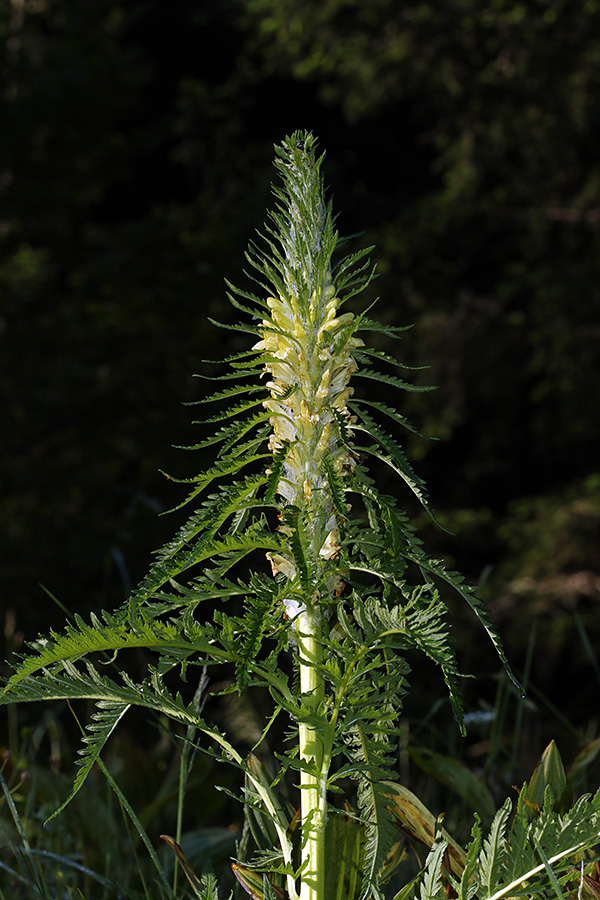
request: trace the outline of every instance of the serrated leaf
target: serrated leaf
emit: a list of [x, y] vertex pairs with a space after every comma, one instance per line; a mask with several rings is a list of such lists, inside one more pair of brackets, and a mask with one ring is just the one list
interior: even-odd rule
[[324, 457], [323, 463], [327, 479], [334, 508], [340, 517], [344, 519], [347, 517], [348, 513], [345, 500], [345, 486], [342, 478], [336, 470], [328, 457]]
[[67, 798], [47, 820], [49, 822], [62, 812], [80, 790], [95, 764], [99, 761], [100, 755], [107, 741], [112, 734], [115, 728], [129, 709], [131, 705], [121, 702], [99, 701], [91, 721], [87, 728], [83, 739], [84, 747], [79, 751], [80, 757], [77, 761], [78, 768], [72, 790]]
[[425, 437], [410, 421], [400, 414], [394, 409], [381, 402], [363, 398], [352, 398], [347, 404], [350, 410], [358, 411], [361, 407], [366, 405], [383, 413], [388, 417], [395, 421], [411, 432], [421, 437]]
[[416, 367], [405, 365], [400, 362], [394, 357], [384, 352], [367, 347], [361, 347], [355, 351], [355, 356], [357, 360], [363, 359], [367, 360], [372, 359], [387, 363], [395, 367], [401, 368], [412, 371], [420, 371], [428, 368], [428, 366], [422, 366]]
[[377, 447], [368, 447], [356, 446], [355, 449], [360, 452], [364, 452], [384, 462], [400, 475], [419, 501], [421, 505], [436, 524], [444, 530], [448, 531], [436, 517], [428, 502], [425, 484], [416, 474], [410, 465], [405, 455], [397, 443], [388, 435], [368, 416], [364, 410], [358, 410], [362, 424], [353, 424], [353, 431], [363, 431], [371, 437], [386, 451], [387, 455], [378, 451]]
[[215, 402], [239, 396], [244, 393], [260, 393], [265, 395], [265, 387], [262, 385], [236, 385], [202, 398], [195, 401], [190, 401], [185, 405], [196, 405]]
[[265, 503], [272, 503], [275, 499], [284, 463], [291, 447], [290, 442], [284, 441], [282, 445], [273, 455], [273, 459], [268, 476], [265, 493]]
[[236, 418], [253, 408], [262, 404], [266, 396], [264, 388], [261, 390], [262, 396], [257, 399], [252, 399], [241, 402], [203, 420], [203, 424], [213, 424], [227, 419]]
[[438, 389], [434, 386], [426, 385], [416, 385], [393, 376], [370, 369], [359, 369], [355, 376], [356, 377], [372, 380], [410, 392], [429, 392]]
[[442, 874], [442, 862], [446, 849], [446, 842], [438, 839], [431, 849], [425, 863], [420, 891], [420, 900], [445, 900], [446, 894]]
[[310, 582], [308, 561], [304, 545], [303, 532], [303, 527], [299, 509], [294, 506], [286, 506], [283, 512], [283, 525], [291, 530], [288, 539], [290, 548], [299, 577], [304, 590], [309, 594], [311, 587]]

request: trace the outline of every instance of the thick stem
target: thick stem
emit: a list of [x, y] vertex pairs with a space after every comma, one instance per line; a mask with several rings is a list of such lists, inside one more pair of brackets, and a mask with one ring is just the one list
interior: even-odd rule
[[[300, 900], [323, 900], [325, 883], [326, 775], [324, 768], [323, 741], [317, 730], [307, 723], [300, 723], [299, 728], [299, 747], [301, 760], [310, 764], [313, 772], [301, 770], [302, 869], [300, 892]], [[305, 705], [315, 712], [323, 696], [323, 677], [319, 670], [322, 660], [322, 646], [320, 640], [320, 630], [318, 618], [313, 610], [301, 613], [297, 620], [297, 633], [301, 691]]]

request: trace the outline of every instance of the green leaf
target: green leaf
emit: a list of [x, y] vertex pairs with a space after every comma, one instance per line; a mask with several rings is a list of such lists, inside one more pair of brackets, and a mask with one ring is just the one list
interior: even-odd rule
[[261, 393], [264, 397], [266, 388], [262, 385], [237, 385], [207, 396], [195, 401], [190, 401], [185, 405], [197, 405], [219, 401], [233, 397], [237, 397], [243, 393]]
[[238, 514], [241, 509], [262, 506], [253, 499], [258, 489], [267, 482], [267, 475], [253, 476], [226, 487], [205, 499], [199, 511], [189, 518], [174, 540], [165, 545], [158, 554], [158, 560], [133, 595], [134, 602], [142, 606], [155, 591], [171, 580], [206, 558], [203, 554], [227, 521]]
[[348, 512], [345, 500], [345, 487], [343, 479], [335, 469], [330, 459], [325, 456], [323, 463], [330, 491], [333, 504], [335, 510], [342, 519], [347, 518]]
[[358, 897], [361, 884], [365, 838], [364, 828], [355, 816], [342, 813], [338, 810], [332, 810], [328, 816], [325, 841], [327, 865], [325, 875], [325, 900], [354, 900]]
[[359, 331], [366, 331], [376, 333], [382, 333], [389, 337], [399, 339], [400, 335], [414, 327], [412, 324], [405, 326], [392, 326], [388, 324], [383, 324], [373, 320], [363, 317]]
[[[203, 449], [214, 444], [219, 444], [219, 450], [216, 457], [223, 456], [247, 434], [259, 425], [264, 425], [270, 415], [268, 411], [264, 411], [242, 420], [233, 422], [217, 431], [212, 435], [204, 440], [192, 445], [187, 446], [180, 449], [193, 450]], [[265, 427], [256, 435], [266, 439], [270, 432], [270, 427]]]
[[568, 785], [564, 766], [555, 742], [552, 740], [543, 753], [529, 781], [526, 792], [526, 801], [540, 808], [543, 804], [546, 788], [550, 787], [554, 796], [557, 810], [564, 811]]
[[84, 746], [79, 752], [80, 758], [77, 762], [78, 768], [73, 787], [68, 797], [47, 820], [48, 822], [55, 818], [71, 801], [82, 787], [95, 764], [99, 762], [100, 755], [107, 741], [112, 734], [115, 728], [130, 708], [130, 704], [119, 702], [99, 701], [96, 707], [96, 712], [92, 714], [92, 719], [86, 730], [83, 738]]
[[212, 482], [238, 473], [247, 466], [258, 461], [272, 458], [269, 452], [258, 453], [246, 452], [252, 450], [263, 441], [259, 439], [239, 449], [235, 453], [221, 459], [218, 465], [194, 477], [185, 479], [171, 478], [175, 483], [194, 483], [196, 486], [185, 500], [173, 509], [179, 509], [191, 502], [203, 492]]
[[[67, 625], [63, 634], [51, 633], [49, 638], [39, 639], [33, 644], [36, 654], [23, 657], [16, 671], [5, 685], [0, 696], [0, 704], [38, 699], [29, 695], [32, 675], [59, 664], [71, 663], [92, 653], [114, 653], [118, 651], [142, 647], [159, 652], [181, 656], [197, 653], [215, 654], [218, 658], [226, 659], [227, 655], [215, 648], [201, 626], [196, 624], [193, 634], [183, 636], [177, 626], [153, 620], [139, 619], [134, 626], [104, 612], [104, 622], [91, 613], [89, 625], [76, 615], [74, 625]], [[43, 675], [39, 684], [43, 686]]]
[[265, 590], [253, 595], [249, 594], [246, 599], [244, 606], [245, 614], [242, 621], [243, 629], [241, 633], [241, 645], [238, 652], [238, 659], [236, 663], [236, 680], [238, 691], [243, 692], [248, 685], [250, 677], [250, 663], [258, 659], [263, 639], [270, 624], [270, 616], [275, 598], [273, 591]]
[[[211, 317], [207, 317], [207, 320], [216, 327], [225, 330], [239, 332], [243, 332], [254, 335], [260, 335], [260, 328], [256, 326], [251, 326], [247, 324], [241, 325], [240, 324], [234, 325], [227, 324], [214, 319]], [[225, 380], [234, 376], [229, 376], [225, 375], [223, 376], [219, 376], [218, 380]], [[260, 370], [257, 369], [247, 374], [260, 375]]]
[[471, 832], [471, 841], [467, 848], [466, 857], [458, 891], [458, 900], [471, 900], [477, 892], [478, 885], [475, 876], [477, 868], [482, 839], [481, 824], [479, 817], [475, 814], [475, 820]]
[[287, 895], [285, 891], [280, 888], [274, 886], [262, 874], [237, 863], [232, 863], [232, 870], [235, 877], [247, 894], [254, 900], [271, 900], [276, 897], [276, 900], [287, 900]]
[[569, 780], [575, 777], [595, 760], [600, 752], [600, 738], [596, 738], [580, 747], [571, 760], [568, 767]]
[[434, 386], [426, 385], [416, 385], [393, 376], [368, 369], [359, 369], [355, 374], [356, 377], [372, 380], [410, 392], [429, 392], [438, 389]]
[[[421, 437], [426, 437], [414, 427], [405, 417], [401, 415], [394, 409], [381, 402], [371, 400], [364, 398], [354, 398], [347, 403], [349, 408], [359, 414], [361, 407], [366, 405], [383, 413], [388, 417], [395, 421], [411, 432]], [[428, 438], [434, 440], [436, 438]]]
[[274, 502], [277, 492], [277, 490], [286, 457], [292, 445], [288, 442], [283, 442], [282, 446], [273, 455], [273, 459], [268, 476], [267, 484], [265, 494], [265, 502], [270, 503]]
[[458, 573], [446, 570], [442, 562], [428, 559], [421, 551], [406, 552], [406, 558], [413, 561], [425, 571], [442, 579], [456, 590], [467, 602], [483, 626], [492, 642], [508, 676], [523, 697], [524, 696], [522, 686], [512, 671], [507, 659], [498, 634], [490, 618], [488, 609], [475, 592], [475, 587], [465, 584], [463, 576]]
[[211, 424], [231, 418], [236, 418], [251, 409], [262, 404], [265, 398], [266, 394], [263, 387], [261, 392], [262, 396], [257, 399], [252, 399], [241, 402], [218, 413], [211, 417], [208, 417], [202, 420], [203, 424]]
[[165, 873], [147, 833], [135, 813], [129, 802], [108, 770], [100, 758], [97, 761], [100, 769], [118, 798], [120, 803], [131, 820], [136, 831], [140, 836], [155, 867], [163, 889], [170, 900], [176, 900], [169, 884]]
[[457, 794], [465, 803], [467, 807], [479, 813], [484, 820], [490, 821], [495, 814], [496, 806], [492, 796], [485, 784], [464, 765], [461, 761], [435, 753], [425, 748], [409, 747], [408, 752], [410, 756], [419, 767]]
[[[259, 296], [253, 293], [240, 288], [234, 285], [226, 279], [224, 279], [225, 283], [229, 288], [231, 292], [245, 299], [247, 299], [254, 303], [261, 308], [268, 310], [267, 302]], [[237, 359], [236, 355], [230, 359]]]
[[[219, 900], [218, 886], [214, 873], [210, 870], [204, 871], [200, 879], [193, 870], [187, 859], [183, 849], [170, 835], [163, 834], [159, 836], [170, 846], [174, 853], [177, 861], [181, 866], [191, 887], [195, 897], [199, 900]], [[229, 836], [229, 843], [231, 843], [231, 833]], [[220, 833], [219, 835], [221, 842], [223, 838]]]
[[446, 895], [445, 888], [442, 876], [442, 862], [444, 854], [446, 850], [446, 843], [442, 840], [438, 840], [434, 844], [427, 858], [425, 863], [420, 891], [420, 900], [445, 900]]
[[437, 819], [421, 801], [418, 797], [401, 784], [390, 782], [387, 786], [389, 794], [390, 807], [401, 833], [429, 848], [434, 844], [437, 832], [447, 845], [447, 852], [452, 873], [459, 877], [464, 874], [465, 867], [468, 863], [468, 858], [464, 851], [445, 829], [439, 829]]
[[311, 581], [311, 575], [307, 553], [305, 547], [305, 542], [303, 524], [299, 507], [288, 505], [284, 507], [282, 515], [284, 526], [290, 529], [289, 544], [302, 586], [306, 594], [310, 595], [312, 586]]
[[479, 882], [488, 897], [496, 890], [498, 885], [503, 881], [504, 870], [510, 849], [506, 836], [507, 825], [512, 806], [511, 800], [507, 800], [501, 809], [496, 813], [491, 826], [489, 834], [483, 843], [483, 847], [478, 860], [478, 871]]
[[[294, 813], [277, 788], [265, 766], [255, 754], [251, 753], [246, 761], [248, 772], [245, 780], [244, 793], [246, 800], [249, 805], [246, 811], [246, 816], [249, 820], [257, 847], [263, 850], [270, 850], [277, 844], [277, 835], [276, 824], [284, 831], [289, 832]], [[272, 812], [268, 811], [254, 787], [255, 783], [260, 783], [270, 799]], [[253, 776], [254, 784], [250, 779], [249, 774]]]
[[400, 475], [432, 519], [444, 530], [447, 530], [439, 523], [429, 505], [425, 485], [421, 479], [416, 475], [399, 445], [377, 425], [373, 419], [361, 408], [354, 407], [360, 418], [360, 423], [352, 426], [353, 431], [363, 431], [371, 437], [386, 451], [388, 455], [379, 453], [375, 447], [356, 447], [356, 451], [368, 453], [385, 462]]
[[365, 359], [363, 360], [375, 359], [389, 364], [395, 367], [406, 369], [412, 371], [420, 371], [429, 368], [428, 366], [420, 366], [418, 367], [408, 366], [401, 363], [394, 357], [384, 352], [367, 347], [361, 347], [353, 352], [357, 360]]

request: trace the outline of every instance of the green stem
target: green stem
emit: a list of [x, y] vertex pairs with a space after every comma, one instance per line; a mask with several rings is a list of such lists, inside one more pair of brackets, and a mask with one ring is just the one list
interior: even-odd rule
[[[183, 812], [186, 787], [195, 753], [194, 743], [197, 729], [192, 725], [188, 725], [180, 756], [179, 773], [178, 796], [175, 839], [177, 844], [181, 844], [183, 821]], [[193, 707], [199, 717], [202, 710], [205, 692], [208, 681], [205, 667], [202, 671], [193, 699]], [[173, 894], [177, 897], [179, 865], [175, 864], [174, 868], [173, 881]]]
[[[312, 771], [301, 770], [302, 870], [300, 892], [300, 900], [323, 900], [325, 883], [325, 846], [327, 773], [324, 769], [323, 741], [316, 728], [306, 722], [299, 725], [299, 747], [301, 760], [309, 764]], [[312, 712], [316, 713], [324, 692], [323, 678], [319, 670], [322, 660], [322, 647], [320, 639], [320, 624], [314, 610], [307, 610], [300, 615], [297, 621], [298, 653], [300, 672], [300, 686], [305, 706]]]

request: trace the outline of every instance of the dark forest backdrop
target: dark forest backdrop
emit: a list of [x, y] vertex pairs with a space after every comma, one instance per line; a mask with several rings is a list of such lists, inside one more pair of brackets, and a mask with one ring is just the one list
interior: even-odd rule
[[[206, 317], [235, 321], [225, 299], [224, 277], [243, 284], [243, 252], [270, 203], [273, 144], [296, 128], [311, 128], [328, 154], [326, 168], [342, 233], [363, 232], [354, 245], [376, 244], [378, 306], [375, 315], [387, 324], [416, 324], [395, 351], [409, 364], [431, 366], [414, 377], [440, 387], [435, 393], [406, 395], [404, 412], [437, 441], [410, 440], [408, 449], [454, 539], [427, 529], [427, 539], [474, 580], [485, 576], [484, 592], [517, 670], [522, 663], [532, 622], [537, 622], [535, 678], [560, 706], [574, 684], [584, 693], [570, 699], [570, 714], [588, 717], [600, 674], [580, 635], [600, 646], [600, 406], [600, 2], [596, 0], [405, 0], [84, 0], [2, 0], [0, 7], [0, 394], [2, 449], [0, 596], [2, 619], [10, 609], [27, 640], [65, 618], [39, 585], [44, 584], [72, 613], [113, 607], [146, 571], [152, 551], [174, 532], [180, 518], [156, 516], [183, 495], [157, 471], [194, 475], [207, 461], [172, 448], [195, 440], [194, 409], [181, 405], [202, 395], [207, 385], [191, 375], [213, 371], [202, 359], [221, 357], [245, 345], [246, 335], [215, 329]], [[486, 663], [458, 628], [465, 666], [476, 669]]]

